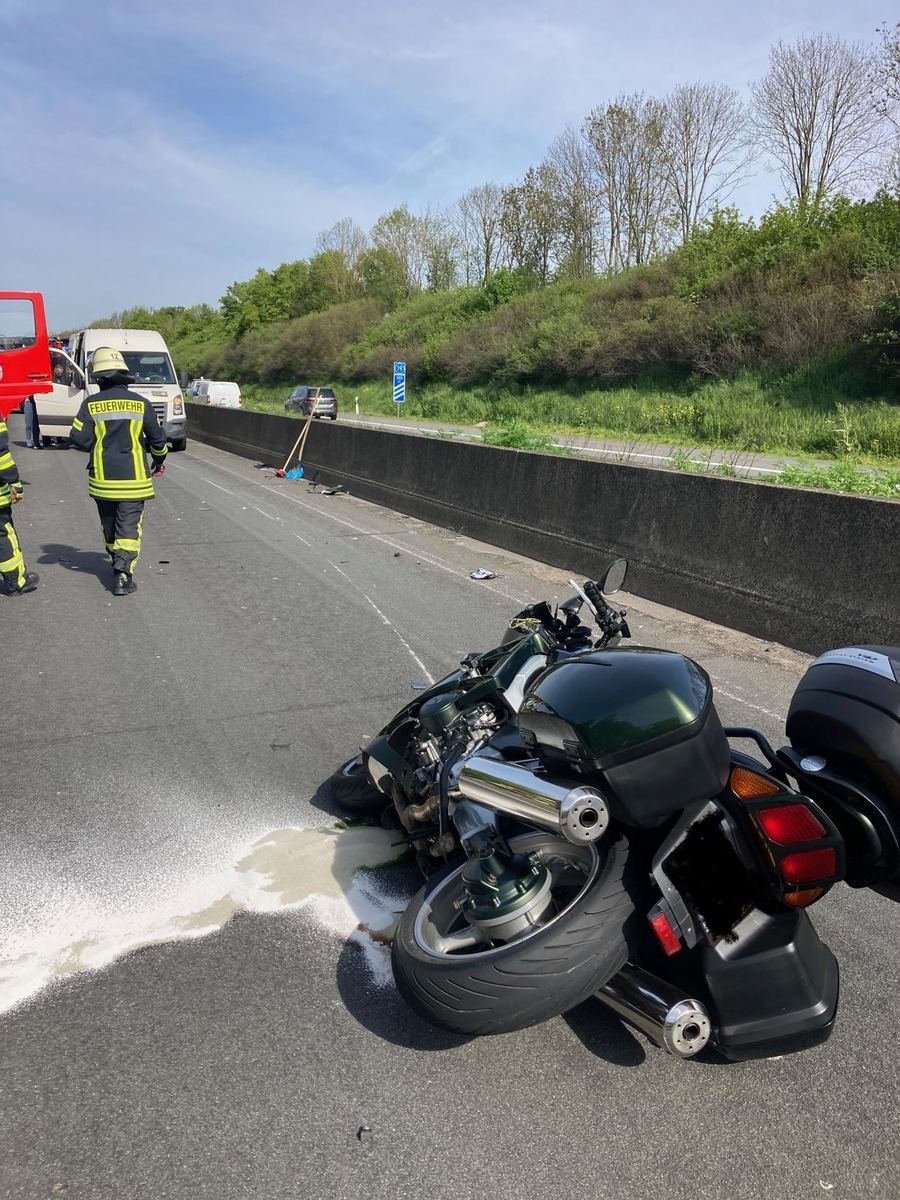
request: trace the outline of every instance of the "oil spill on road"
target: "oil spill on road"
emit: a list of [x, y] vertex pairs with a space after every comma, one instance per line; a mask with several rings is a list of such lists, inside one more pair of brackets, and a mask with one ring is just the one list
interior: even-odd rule
[[390, 979], [389, 947], [396, 921], [406, 902], [383, 891], [376, 867], [395, 861], [402, 852], [391, 845], [397, 834], [376, 827], [308, 828], [287, 827], [273, 830], [238, 848], [230, 865], [159, 893], [152, 902], [125, 910], [112, 904], [105, 909], [63, 894], [59, 906], [49, 906], [40, 925], [27, 931], [11, 931], [0, 950], [0, 1012], [10, 1010], [56, 980], [80, 972], [96, 970], [141, 947], [205, 936], [220, 930], [235, 914], [301, 910], [328, 934], [358, 943], [376, 983], [383, 985]]

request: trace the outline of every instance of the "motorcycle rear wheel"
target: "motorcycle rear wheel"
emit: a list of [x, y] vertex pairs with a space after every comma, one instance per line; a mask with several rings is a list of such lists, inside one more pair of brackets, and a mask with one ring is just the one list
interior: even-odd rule
[[372, 785], [364, 768], [361, 755], [357, 755], [346, 762], [331, 775], [330, 780], [333, 797], [336, 803], [347, 811], [357, 815], [376, 815], [386, 808], [391, 801]]
[[395, 980], [402, 997], [421, 1018], [440, 1029], [469, 1036], [509, 1032], [544, 1021], [581, 1003], [619, 971], [628, 957], [623, 925], [634, 909], [622, 883], [629, 847], [623, 836], [611, 844], [574, 845], [550, 833], [532, 832], [509, 839], [514, 851], [536, 853], [551, 874], [555, 914], [525, 934], [501, 945], [485, 942], [453, 904], [464, 896], [461, 861], [425, 884], [401, 917], [393, 943], [392, 963]]

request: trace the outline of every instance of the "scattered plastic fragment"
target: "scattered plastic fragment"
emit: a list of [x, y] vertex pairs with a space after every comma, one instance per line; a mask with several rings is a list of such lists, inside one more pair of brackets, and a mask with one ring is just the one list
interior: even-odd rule
[[477, 570], [470, 573], [470, 578], [478, 580], [483, 580], [492, 579], [497, 577], [495, 573], [484, 568], [478, 568]]

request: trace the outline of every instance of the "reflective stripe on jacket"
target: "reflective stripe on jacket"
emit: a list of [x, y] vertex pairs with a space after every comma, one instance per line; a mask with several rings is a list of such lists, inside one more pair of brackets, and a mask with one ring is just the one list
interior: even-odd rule
[[117, 384], [83, 400], [69, 435], [77, 447], [90, 453], [89, 473], [89, 493], [96, 498], [114, 500], [141, 500], [154, 497], [154, 487], [147, 469], [146, 452], [148, 448], [155, 462], [161, 462], [167, 454], [167, 438], [150, 403], [146, 398]]
[[19, 483], [19, 473], [9, 448], [9, 440], [8, 429], [4, 420], [0, 417], [0, 507], [8, 507], [11, 503], [11, 497], [12, 485]]

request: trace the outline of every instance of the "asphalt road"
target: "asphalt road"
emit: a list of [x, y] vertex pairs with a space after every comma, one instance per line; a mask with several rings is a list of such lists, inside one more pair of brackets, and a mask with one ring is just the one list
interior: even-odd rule
[[[900, 912], [882, 897], [840, 889], [813, 910], [814, 920], [842, 964], [842, 1005], [835, 1033], [824, 1047], [782, 1059], [731, 1066], [710, 1055], [687, 1063], [668, 1057], [592, 1002], [544, 1026], [497, 1038], [468, 1041], [439, 1034], [409, 1014], [390, 983], [386, 948], [377, 936], [418, 883], [406, 868], [356, 870], [390, 856], [379, 844], [335, 831], [327, 775], [408, 698], [410, 683], [441, 677], [469, 650], [496, 643], [509, 615], [531, 599], [568, 596], [564, 573], [345, 496], [312, 495], [305, 483], [268, 478], [247, 462], [198, 445], [174, 457], [147, 511], [137, 594], [113, 599], [81, 455], [70, 449], [25, 450], [20, 418], [12, 418], [13, 448], [29, 487], [15, 514], [29, 565], [42, 574], [36, 594], [0, 602], [4, 688], [0, 882], [0, 1197], [306, 1198], [597, 1197], [612, 1200], [900, 1195], [898, 1050]], [[684, 650], [710, 670], [725, 723], [757, 725], [774, 740], [807, 657], [624, 595], [636, 641]], [[468, 574], [483, 565], [498, 577], [478, 584]]]

